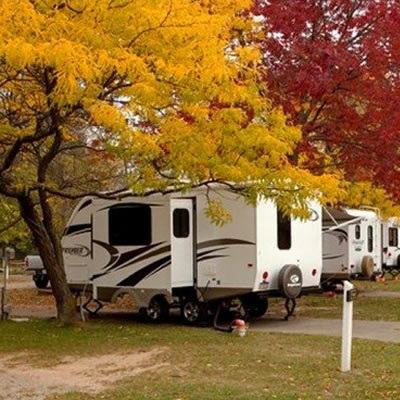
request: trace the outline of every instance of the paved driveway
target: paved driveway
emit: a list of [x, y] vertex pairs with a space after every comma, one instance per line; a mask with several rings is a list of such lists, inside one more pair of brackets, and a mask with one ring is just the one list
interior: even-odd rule
[[[255, 320], [250, 323], [250, 329], [256, 331], [270, 332], [291, 333], [316, 335], [337, 336], [341, 336], [341, 327], [342, 321], [338, 319], [328, 319], [298, 318], [296, 317], [286, 321], [266, 317], [259, 320]], [[363, 339], [375, 340], [392, 343], [400, 343], [400, 322], [370, 321], [359, 321], [357, 320], [353, 322], [353, 337]]]

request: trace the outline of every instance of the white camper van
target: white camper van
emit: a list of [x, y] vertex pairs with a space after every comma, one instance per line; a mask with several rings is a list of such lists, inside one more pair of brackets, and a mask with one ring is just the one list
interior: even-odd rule
[[400, 271], [400, 256], [399, 239], [399, 235], [400, 221], [396, 218], [390, 218], [390, 219], [382, 223], [383, 249], [383, 269], [387, 271], [393, 275], [398, 275]]
[[248, 308], [250, 315], [262, 315], [267, 309], [267, 296], [281, 296], [294, 299], [304, 292], [318, 288], [322, 269], [321, 206], [315, 203], [311, 204], [312, 215], [310, 220], [304, 221], [283, 216], [272, 201], [260, 201], [256, 207], [247, 204], [243, 198], [227, 190], [217, 188], [207, 194], [212, 198], [221, 200], [224, 208], [232, 214], [232, 221], [222, 226], [214, 225], [205, 214], [207, 203], [205, 190], [201, 189], [186, 194], [154, 195], [147, 197], [127, 196], [118, 200], [107, 200], [93, 197], [83, 199], [76, 207], [65, 230], [62, 242], [67, 280], [72, 290], [78, 293], [84, 291], [92, 293], [93, 298], [102, 302], [112, 302], [119, 294], [127, 292], [131, 293], [139, 307], [146, 311], [149, 318], [156, 320], [166, 318], [171, 307], [180, 307], [184, 320], [194, 323], [202, 318], [207, 305], [211, 308], [224, 299], [239, 298]]
[[323, 260], [322, 283], [334, 280], [339, 281], [344, 279], [357, 278], [371, 278], [382, 273], [382, 247], [381, 222], [379, 217], [374, 211], [368, 210], [344, 209], [325, 208], [323, 214]]

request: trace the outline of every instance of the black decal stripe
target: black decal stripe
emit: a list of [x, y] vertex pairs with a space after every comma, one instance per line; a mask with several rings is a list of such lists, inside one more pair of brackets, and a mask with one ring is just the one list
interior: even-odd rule
[[132, 250], [122, 254], [118, 254], [118, 250], [112, 246], [106, 243], [98, 241], [93, 241], [106, 249], [110, 254], [110, 260], [105, 267], [101, 268], [104, 272], [93, 275], [91, 279], [96, 279], [109, 273], [113, 271], [119, 270], [123, 268], [128, 265], [124, 265], [120, 268], [116, 268], [122, 264], [130, 262], [130, 266], [134, 258], [143, 253], [158, 245], [164, 242], [159, 242], [149, 246], [141, 247], [142, 248]]
[[[158, 242], [151, 245], [142, 247], [138, 249], [131, 250], [121, 254], [119, 259], [117, 263], [110, 268], [109, 270], [118, 270], [126, 266], [127, 263], [132, 264], [132, 262], [137, 262], [143, 259], [149, 258], [146, 256], [148, 255], [135, 259], [135, 258], [149, 250], [163, 243], [164, 242]], [[122, 267], [120, 268], [117, 267]]]
[[219, 239], [211, 240], [203, 242], [197, 244], [197, 249], [201, 249], [213, 246], [228, 245], [255, 245], [255, 243], [238, 239], [232, 239], [226, 238], [228, 239]]
[[81, 207], [77, 210], [80, 211], [88, 206], [92, 203], [92, 200], [90, 199], [86, 201], [80, 206]]
[[345, 231], [341, 229], [335, 229], [330, 231], [334, 234], [336, 233], [343, 234], [346, 238], [348, 237], [348, 233]]
[[201, 258], [200, 258], [196, 261], [201, 262], [207, 260], [219, 258], [225, 258], [229, 256], [227, 255], [208, 255], [210, 256], [205, 256]]
[[91, 232], [91, 228], [87, 228], [89, 229], [85, 229], [81, 231], [79, 231], [68, 235], [71, 237], [74, 236], [84, 233], [86, 233]]
[[163, 265], [162, 265], [157, 269], [145, 277], [144, 279], [148, 279], [149, 278], [155, 274], [159, 272], [165, 268], [172, 263], [169, 261], [167, 262]]
[[338, 259], [344, 257], [344, 254], [340, 255], [330, 256], [323, 256], [323, 260], [331, 260]]
[[[208, 259], [225, 257], [229, 257], [227, 255], [207, 256], [207, 255], [216, 251], [223, 250], [227, 249], [229, 247], [222, 247], [224, 248], [219, 248], [207, 251], [197, 254], [197, 261], [202, 261]], [[170, 264], [170, 262], [169, 262], [164, 265], [163, 265], [156, 270], [149, 274], [145, 279], [147, 279], [160, 271]]]
[[165, 266], [169, 264], [171, 260], [171, 256], [169, 255], [167, 256], [162, 258], [150, 264], [143, 268], [142, 268], [130, 276], [119, 283], [118, 286], [128, 286], [133, 287], [136, 285], [150, 274], [161, 266], [165, 264], [167, 264]]
[[86, 230], [90, 230], [91, 228], [91, 224], [77, 224], [75, 225], [71, 225], [65, 229], [64, 236], [70, 235], [74, 233], [80, 233], [80, 231]]
[[114, 207], [128, 207], [141, 206], [160, 207], [164, 206], [164, 204], [143, 203], [137, 202], [131, 202], [129, 203], [115, 203], [111, 205], [105, 207], [98, 210], [97, 209], [98, 212], [101, 211], [107, 210]]
[[[137, 262], [142, 261], [154, 256], [159, 255], [166, 252], [170, 252], [171, 250], [171, 246], [169, 245], [167, 245], [149, 253], [144, 255], [143, 256], [136, 259], [135, 262]], [[161, 244], [165, 242], [163, 242], [158, 243]]]
[[229, 247], [220, 247], [218, 248], [202, 252], [197, 254], [197, 258], [198, 260], [200, 256], [201, 257], [217, 251], [224, 250], [228, 248]]
[[96, 240], [93, 240], [93, 243], [98, 245], [102, 247], [108, 252], [110, 256], [110, 260], [107, 265], [101, 268], [103, 270], [105, 269], [112, 264], [117, 260], [119, 256], [118, 251], [116, 248], [107, 243]]

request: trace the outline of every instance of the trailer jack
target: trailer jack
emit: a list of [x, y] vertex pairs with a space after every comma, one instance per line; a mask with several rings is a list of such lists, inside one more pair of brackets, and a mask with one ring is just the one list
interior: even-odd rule
[[215, 314], [213, 323], [214, 329], [218, 330], [219, 331], [230, 333], [233, 331], [233, 321], [227, 325], [220, 325], [219, 320], [219, 319], [222, 309], [226, 309], [227, 308], [225, 304], [221, 303], [220, 303]]
[[294, 312], [297, 305], [296, 300], [297, 299], [291, 298], [286, 298], [285, 304], [285, 308], [287, 312], [287, 314], [284, 318], [285, 321], [288, 321], [290, 316], [295, 316]]

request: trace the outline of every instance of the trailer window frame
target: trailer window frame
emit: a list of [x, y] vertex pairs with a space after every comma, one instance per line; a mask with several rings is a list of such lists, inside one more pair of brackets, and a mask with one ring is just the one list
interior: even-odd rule
[[[108, 216], [108, 234], [109, 244], [113, 246], [129, 246], [129, 247], [150, 245], [152, 241], [152, 215], [151, 206], [146, 204], [123, 204], [114, 206], [109, 209]], [[135, 224], [135, 229], [131, 229], [133, 224]]]
[[277, 245], [280, 250], [287, 250], [291, 249], [292, 245], [292, 219], [290, 216], [286, 216], [281, 210], [277, 209]]
[[361, 226], [360, 224], [356, 224], [355, 229], [355, 239], [359, 240], [361, 237]]
[[175, 208], [173, 211], [173, 234], [175, 238], [188, 238], [190, 235], [190, 214], [188, 209], [186, 208]]
[[392, 227], [390, 227], [389, 230], [389, 246], [394, 247], [398, 247], [398, 228]]
[[373, 251], [374, 244], [373, 235], [373, 227], [370, 225], [368, 225], [367, 232], [367, 244], [368, 252], [372, 253]]

